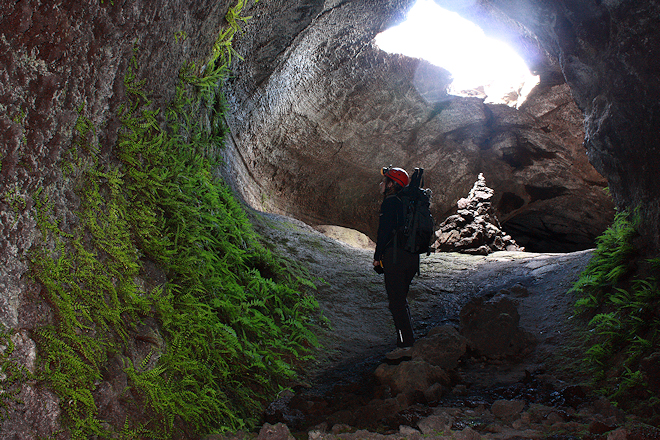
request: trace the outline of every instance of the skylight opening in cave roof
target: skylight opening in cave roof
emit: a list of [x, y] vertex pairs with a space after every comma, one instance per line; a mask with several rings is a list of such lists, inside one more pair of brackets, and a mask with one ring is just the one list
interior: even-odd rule
[[486, 36], [481, 28], [456, 13], [445, 10], [431, 0], [418, 0], [409, 13], [405, 22], [383, 32], [376, 37], [376, 45], [388, 53], [399, 53], [407, 56], [424, 59], [451, 72], [453, 80], [448, 93], [460, 96], [483, 96], [486, 103], [503, 103], [517, 108], [524, 100], [533, 87], [538, 84], [539, 77], [531, 74], [523, 59], [510, 47], [501, 41]]

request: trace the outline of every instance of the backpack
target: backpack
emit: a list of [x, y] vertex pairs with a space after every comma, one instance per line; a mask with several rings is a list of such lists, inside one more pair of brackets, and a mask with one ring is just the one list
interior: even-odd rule
[[430, 212], [431, 189], [422, 189], [423, 183], [423, 168], [415, 168], [414, 172], [411, 178], [409, 185], [400, 191], [397, 195], [403, 203], [405, 214], [404, 224], [401, 230], [403, 237], [403, 244], [399, 246], [407, 252], [417, 254], [430, 254], [430, 248], [434, 234], [434, 220]]

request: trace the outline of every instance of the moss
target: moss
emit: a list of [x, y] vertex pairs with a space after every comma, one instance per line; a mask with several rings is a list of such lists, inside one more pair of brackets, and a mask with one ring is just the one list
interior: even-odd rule
[[[201, 435], [254, 427], [266, 402], [292, 379], [317, 342], [312, 330], [319, 304], [302, 289], [314, 288], [297, 266], [275, 256], [264, 247], [237, 200], [215, 172], [225, 130], [222, 120], [223, 100], [218, 91], [232, 58], [231, 42], [240, 22], [241, 1], [226, 17], [231, 27], [221, 32], [209, 59], [200, 68], [191, 62], [182, 68], [175, 99], [163, 113], [152, 103], [139, 78], [134, 57], [125, 76], [127, 101], [120, 109], [121, 124], [114, 160], [101, 159], [96, 141], [96, 129], [84, 115], [84, 107], [80, 106], [74, 145], [61, 166], [75, 182], [80, 203], [75, 222], [64, 227], [54, 215], [45, 190], [34, 195], [36, 213], [45, 244], [31, 255], [33, 276], [44, 286], [43, 292], [55, 315], [54, 323], [34, 332], [39, 349], [40, 381], [60, 396], [64, 423], [72, 437], [166, 438]], [[110, 359], [120, 359], [130, 387], [123, 391], [122, 402], [142, 418], [127, 419], [123, 425], [113, 427], [101, 419], [94, 396], [99, 383], [104, 380]], [[138, 328], [155, 321], [164, 341], [139, 358], [129, 350]], [[144, 260], [154, 261], [167, 276], [167, 283], [148, 288], [137, 281], [144, 276]]]

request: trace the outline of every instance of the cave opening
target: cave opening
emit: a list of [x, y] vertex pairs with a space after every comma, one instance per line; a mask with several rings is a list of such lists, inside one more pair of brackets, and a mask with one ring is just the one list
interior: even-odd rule
[[486, 103], [505, 104], [517, 108], [524, 102], [528, 94], [539, 82], [539, 77], [532, 74], [523, 59], [509, 46], [503, 42], [487, 36], [480, 27], [456, 13], [442, 8], [432, 0], [418, 0], [409, 12], [404, 22], [377, 35], [375, 42], [379, 48], [390, 53], [397, 53], [412, 57], [424, 59], [449, 71], [454, 79], [448, 93], [458, 96], [476, 96], [483, 97]]

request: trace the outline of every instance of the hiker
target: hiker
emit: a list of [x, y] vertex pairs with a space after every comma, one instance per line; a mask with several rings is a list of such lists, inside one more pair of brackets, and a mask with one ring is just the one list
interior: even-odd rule
[[388, 359], [395, 359], [411, 356], [414, 336], [407, 299], [410, 284], [419, 267], [419, 255], [405, 251], [402, 247], [404, 242], [400, 232], [405, 217], [404, 206], [397, 194], [410, 183], [410, 177], [403, 168], [383, 167], [381, 171], [383, 178], [380, 184], [380, 191], [384, 197], [380, 209], [379, 226], [373, 264], [376, 271], [384, 274], [385, 287], [396, 330], [397, 348], [387, 355]]

